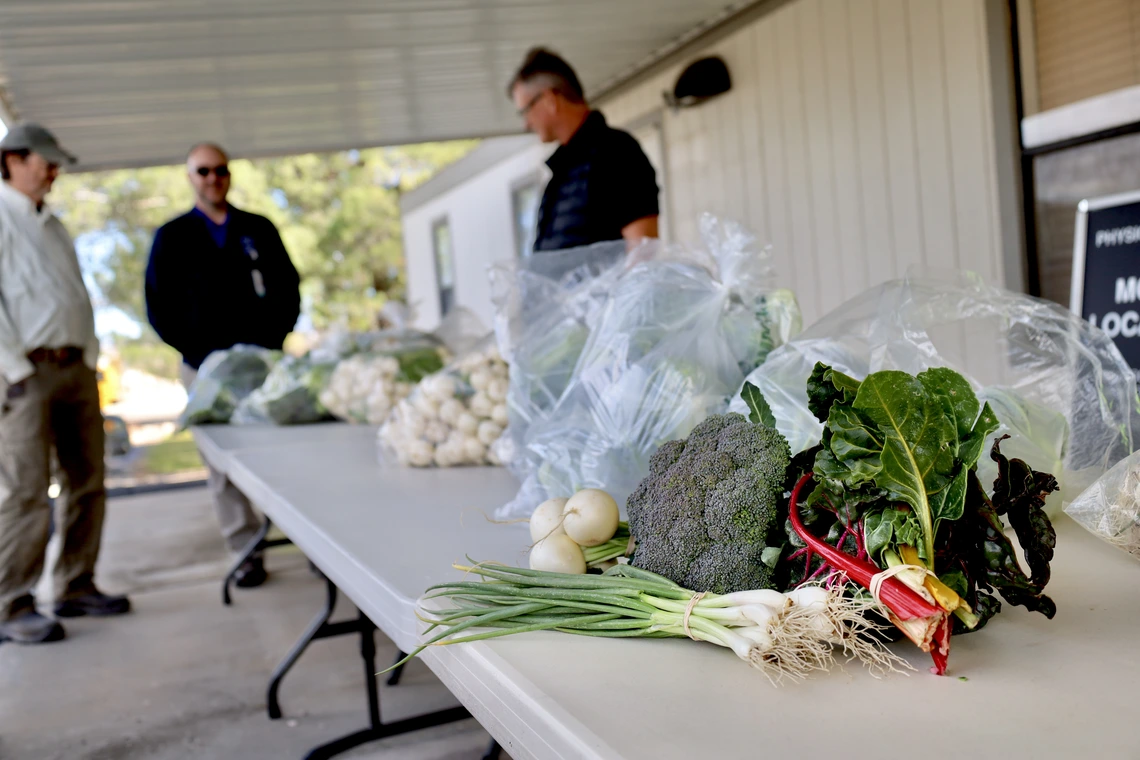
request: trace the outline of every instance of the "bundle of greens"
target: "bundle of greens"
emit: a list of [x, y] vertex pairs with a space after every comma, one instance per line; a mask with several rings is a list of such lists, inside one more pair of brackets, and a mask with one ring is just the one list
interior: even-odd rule
[[[936, 674], [945, 673], [950, 633], [976, 630], [1001, 609], [995, 593], [1010, 603], [1053, 617], [1057, 608], [1044, 591], [1055, 544], [1055, 532], [1043, 509], [1046, 496], [1058, 488], [1055, 479], [1001, 453], [999, 438], [989, 452], [999, 471], [989, 496], [975, 473], [986, 439], [999, 427], [988, 405], [982, 406], [964, 377], [951, 370], [937, 367], [914, 377], [899, 371], [875, 372], [861, 382], [818, 363], [808, 382], [809, 407], [825, 426], [822, 441], [816, 449], [812, 471], [802, 474], [789, 504], [789, 535], [796, 548], [785, 561], [799, 563], [799, 582], [854, 581], [870, 589], [885, 606], [892, 623], [934, 659]], [[1004, 533], [1001, 517], [1006, 517], [1018, 538], [1031, 574], [1023, 572], [1011, 543]], [[811, 479], [817, 484], [804, 503], [800, 496]]]

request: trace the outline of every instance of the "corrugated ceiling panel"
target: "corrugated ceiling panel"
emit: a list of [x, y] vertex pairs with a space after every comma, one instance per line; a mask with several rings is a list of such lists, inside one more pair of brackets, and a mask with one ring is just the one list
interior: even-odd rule
[[722, 0], [579, 0], [573, 3], [533, 0], [246, 0], [7, 0], [0, 4], [0, 87], [5, 101], [20, 118], [44, 122], [80, 157], [85, 168], [179, 162], [191, 143], [207, 139], [221, 141], [236, 155], [288, 153], [516, 132], [520, 124], [503, 88], [527, 47], [550, 43], [574, 63], [589, 93], [711, 20], [753, 3]]

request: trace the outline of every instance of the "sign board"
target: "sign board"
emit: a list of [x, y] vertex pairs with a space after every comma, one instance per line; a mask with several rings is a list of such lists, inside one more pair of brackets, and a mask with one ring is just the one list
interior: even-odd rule
[[1124, 358], [1133, 369], [1140, 369], [1140, 191], [1082, 201], [1078, 204], [1075, 237], [1070, 306], [1071, 310], [1100, 328], [1114, 341]]

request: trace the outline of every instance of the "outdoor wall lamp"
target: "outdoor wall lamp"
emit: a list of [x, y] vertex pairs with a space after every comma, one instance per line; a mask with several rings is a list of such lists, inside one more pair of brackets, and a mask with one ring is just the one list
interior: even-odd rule
[[675, 110], [696, 106], [712, 98], [727, 92], [731, 89], [731, 78], [726, 64], [719, 56], [711, 56], [694, 61], [681, 73], [676, 82], [672, 93], [664, 92], [663, 97], [667, 105]]

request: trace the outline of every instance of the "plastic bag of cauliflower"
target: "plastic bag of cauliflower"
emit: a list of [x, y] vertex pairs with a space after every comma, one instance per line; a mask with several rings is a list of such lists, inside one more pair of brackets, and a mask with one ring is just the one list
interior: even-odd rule
[[509, 368], [491, 339], [487, 339], [478, 349], [464, 356], [442, 371], [425, 377], [408, 397], [397, 402], [393, 411], [378, 433], [381, 457], [414, 467], [501, 464], [490, 448], [501, 435], [508, 422], [506, 399], [509, 386]]

